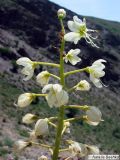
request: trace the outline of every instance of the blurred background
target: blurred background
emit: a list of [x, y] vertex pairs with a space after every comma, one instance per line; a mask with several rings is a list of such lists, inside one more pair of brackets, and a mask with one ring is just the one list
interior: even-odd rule
[[[82, 40], [76, 45], [70, 43], [66, 43], [66, 53], [70, 49], [80, 48], [81, 50], [80, 56], [83, 60], [74, 67], [69, 64], [65, 64], [65, 71], [73, 70], [91, 65], [96, 59], [105, 59], [107, 62], [105, 70], [106, 74], [102, 80], [107, 87], [103, 87], [102, 89], [98, 89], [91, 83], [92, 89], [88, 92], [76, 92], [71, 95], [71, 104], [85, 104], [99, 107], [103, 114], [104, 122], [100, 123], [97, 127], [90, 126], [82, 122], [79, 122], [71, 127], [71, 137], [66, 135], [66, 138], [72, 138], [72, 139], [82, 143], [93, 144], [98, 146], [103, 154], [120, 154], [120, 108], [119, 110], [120, 98], [119, 96], [120, 88], [120, 17], [119, 8], [120, 4], [119, 0], [114, 1], [112, 0], [83, 0], [76, 0], [72, 1], [68, 0], [50, 0], [52, 1], [44, 0], [0, 0], [0, 160], [20, 159], [35, 160], [38, 155], [47, 154], [47, 152], [41, 148], [40, 151], [35, 148], [28, 148], [18, 157], [12, 153], [12, 147], [15, 140], [22, 139], [27, 139], [29, 136], [28, 132], [34, 127], [32, 125], [28, 126], [24, 125], [21, 121], [24, 114], [29, 113], [39, 114], [41, 118], [55, 115], [57, 112], [56, 108], [50, 109], [43, 98], [36, 99], [29, 107], [22, 109], [15, 107], [14, 103], [16, 103], [19, 95], [25, 92], [30, 92], [41, 93], [41, 87], [35, 82], [35, 76], [30, 81], [24, 82], [23, 77], [20, 73], [21, 68], [16, 65], [16, 60], [21, 57], [27, 57], [32, 60], [53, 62], [55, 63], [59, 63], [59, 57], [58, 48], [60, 47], [59, 42], [60, 25], [56, 13], [59, 8], [66, 8], [67, 16], [64, 22], [66, 31], [67, 33], [69, 31], [67, 27], [67, 21], [72, 19], [73, 15], [78, 15], [81, 19], [85, 16], [87, 23], [87, 27], [89, 28], [98, 30], [98, 38], [95, 43], [101, 48], [94, 48], [87, 44], [84, 39]], [[67, 78], [66, 81], [67, 86], [71, 87], [84, 78], [89, 81], [89, 75], [84, 73], [73, 75]], [[44, 70], [48, 69], [48, 70], [57, 75], [58, 71], [50, 67], [39, 66], [35, 71], [35, 75]], [[74, 117], [79, 115], [82, 113], [75, 110], [68, 110], [66, 113], [66, 118]], [[54, 142], [54, 134], [51, 130], [51, 134], [46, 141]], [[51, 83], [54, 81], [51, 78]]]

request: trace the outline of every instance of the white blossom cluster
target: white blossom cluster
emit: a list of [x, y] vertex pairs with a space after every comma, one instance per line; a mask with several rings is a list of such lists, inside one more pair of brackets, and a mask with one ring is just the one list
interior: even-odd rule
[[[29, 106], [36, 97], [44, 96], [50, 108], [55, 107], [59, 109], [62, 107], [69, 108], [70, 106], [69, 102], [70, 98], [69, 90], [59, 82], [59, 84], [50, 84], [50, 77], [56, 78], [58, 81], [62, 78], [55, 75], [46, 70], [39, 73], [36, 77], [36, 81], [42, 88], [41, 94], [31, 93], [25, 93], [21, 94], [18, 98], [17, 105], [22, 108]], [[27, 141], [19, 140], [15, 143], [15, 148], [18, 152], [26, 148], [26, 147], [34, 145], [33, 138], [34, 140], [38, 137], [43, 136], [43, 137], [49, 134], [49, 125], [51, 125], [55, 128], [57, 128], [57, 124], [52, 122], [52, 118], [56, 121], [58, 117], [53, 117], [47, 118], [42, 119], [35, 115], [30, 113], [27, 113], [22, 120], [23, 123], [28, 124], [35, 123], [34, 129], [30, 133], [30, 137]], [[87, 28], [85, 19], [81, 20], [76, 16], [74, 16], [72, 21], [68, 21], [68, 27], [71, 32], [64, 34], [63, 39], [65, 41], [72, 42], [76, 45], [83, 37], [87, 42], [94, 47], [99, 47], [92, 40], [97, 39], [90, 34], [97, 31]], [[103, 84], [100, 78], [104, 76], [105, 74], [104, 70], [105, 66], [106, 60], [102, 59], [97, 59], [91, 66], [87, 66], [84, 70], [85, 72], [89, 73], [90, 81], [98, 88], [102, 88]], [[84, 144], [77, 142], [73, 141], [69, 142], [68, 151], [71, 153], [70, 158], [75, 156], [80, 157], [86, 157], [90, 154], [99, 154], [99, 150], [97, 146], [90, 145]], [[45, 62], [39, 62], [33, 61], [26, 57], [22, 57], [17, 60], [17, 64], [24, 67], [21, 72], [25, 76], [24, 81], [30, 80], [33, 77], [35, 68], [39, 65], [49, 65], [59, 67], [57, 68], [64, 67], [57, 64], [52, 64]], [[102, 113], [97, 107], [88, 105], [86, 110], [84, 110], [84, 106], [78, 106], [78, 108], [83, 110], [86, 112], [81, 119], [85, 122], [90, 125], [96, 126], [102, 121]], [[70, 62], [73, 66], [77, 64], [82, 60], [79, 56], [81, 50], [77, 48], [75, 49], [71, 49], [63, 55], [63, 61], [66, 63]], [[91, 87], [90, 83], [82, 78], [77, 84], [70, 89], [70, 91], [89, 91]], [[61, 135], [65, 133], [70, 133], [70, 121], [66, 119], [67, 120], [63, 120], [63, 129]], [[66, 18], [66, 12], [63, 8], [58, 11], [58, 17], [60, 20]], [[44, 155], [43, 155], [37, 159], [40, 160], [47, 160], [48, 158]], [[69, 73], [69, 74], [77, 73], [80, 70], [76, 70]], [[53, 154], [53, 147], [48, 147], [51, 151]], [[68, 73], [64, 73], [63, 75], [65, 79], [65, 77]], [[37, 144], [40, 145], [42, 144]]]

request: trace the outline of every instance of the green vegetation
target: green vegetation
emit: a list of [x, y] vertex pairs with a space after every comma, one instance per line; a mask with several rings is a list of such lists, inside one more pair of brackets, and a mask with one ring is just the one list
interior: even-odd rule
[[14, 142], [8, 137], [5, 137], [4, 140], [4, 145], [10, 147], [11, 148], [12, 147]]
[[0, 53], [5, 54], [9, 54], [10, 53], [10, 49], [6, 47], [7, 48], [3, 47], [0, 47]]
[[89, 20], [93, 23], [97, 25], [97, 24], [101, 26], [114, 34], [119, 35], [120, 37], [120, 23], [119, 22], [109, 21], [102, 19], [92, 17], [88, 17]]
[[8, 152], [7, 150], [2, 147], [0, 147], [0, 156], [4, 157]]
[[13, 6], [15, 4], [16, 0], [0, 0], [0, 6], [9, 7], [9, 6]]

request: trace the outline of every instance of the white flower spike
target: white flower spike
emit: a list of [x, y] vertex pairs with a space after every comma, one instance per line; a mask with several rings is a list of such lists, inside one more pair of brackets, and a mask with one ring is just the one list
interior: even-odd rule
[[23, 93], [25, 94], [21, 94], [18, 98], [18, 100], [17, 105], [22, 108], [27, 106], [30, 105], [31, 102], [33, 101], [34, 97], [32, 93]]
[[66, 11], [63, 9], [59, 9], [57, 13], [58, 14], [58, 18], [65, 18], [66, 16]]
[[81, 61], [81, 58], [78, 57], [79, 52], [80, 54], [80, 49], [71, 49], [64, 58], [64, 59], [67, 64], [68, 60], [72, 65], [76, 65], [77, 63]]
[[43, 136], [47, 134], [48, 134], [49, 130], [48, 129], [48, 119], [46, 118], [44, 119], [40, 119], [36, 122], [34, 132], [35, 130], [35, 135], [38, 136], [44, 135]]
[[81, 80], [76, 86], [76, 90], [85, 91], [89, 91], [90, 89], [90, 84], [85, 80]]
[[87, 67], [89, 68], [90, 78], [90, 79], [94, 84], [97, 88], [102, 88], [103, 85], [100, 79], [102, 77], [106, 74], [105, 73], [103, 70], [105, 67], [106, 66], [102, 63], [104, 62], [104, 63], [107, 61], [103, 59], [98, 59], [100, 60], [96, 60], [92, 65], [93, 66]]
[[90, 33], [88, 32], [95, 32], [95, 30], [89, 29], [86, 27], [86, 21], [84, 18], [83, 21], [81, 20], [76, 16], [74, 16], [73, 19], [73, 21], [68, 21], [68, 28], [69, 28], [71, 32], [70, 32], [66, 34], [65, 33], [64, 39], [67, 41], [74, 42], [74, 44], [77, 44], [78, 42], [81, 38], [85, 38], [85, 40], [93, 46], [95, 47], [99, 47], [95, 44], [94, 45], [93, 39], [96, 39], [96, 37], [92, 37]]
[[36, 79], [38, 83], [42, 86], [47, 85], [49, 81], [50, 75], [51, 74], [47, 71], [43, 71], [37, 75]]
[[22, 119], [22, 122], [26, 124], [30, 124], [36, 121], [37, 117], [36, 115], [30, 113], [26, 114]]
[[102, 115], [101, 111], [97, 108], [93, 106], [91, 106], [86, 112], [87, 119], [86, 122], [87, 123], [94, 126], [98, 125], [100, 122], [101, 121], [102, 121], [101, 117], [102, 119]]
[[20, 58], [15, 62], [19, 65], [25, 66], [24, 67], [21, 71], [21, 73], [25, 75], [26, 77], [22, 80], [25, 80], [26, 81], [31, 79], [34, 73], [35, 65], [34, 64], [30, 59], [26, 57], [21, 57], [23, 58]]
[[42, 93], [46, 93], [48, 90], [48, 93], [46, 97], [47, 103], [48, 101], [48, 105], [52, 108], [53, 106], [58, 107], [59, 107], [68, 103], [68, 99], [69, 99], [67, 92], [63, 90], [61, 85], [57, 84], [49, 84], [47, 85], [43, 88]]

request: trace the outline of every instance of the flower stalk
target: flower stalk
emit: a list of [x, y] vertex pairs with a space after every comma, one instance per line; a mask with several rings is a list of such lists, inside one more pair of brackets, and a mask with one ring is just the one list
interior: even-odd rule
[[86, 71], [87, 73], [88, 67], [85, 68], [80, 69], [72, 71], [71, 71], [64, 73], [65, 78], [66, 77], [73, 74], [80, 72]]
[[34, 65], [43, 65], [50, 66], [58, 68], [61, 66], [58, 64], [45, 62], [34, 62]]
[[85, 111], [89, 109], [90, 107], [86, 105], [81, 106], [77, 105], [70, 105], [68, 106], [64, 106], [67, 110], [67, 108], [70, 109], [72, 108], [73, 109], [79, 109]]
[[59, 77], [55, 75], [50, 73], [50, 76], [58, 80], [60, 80], [60, 77]]
[[[58, 124], [56, 136], [55, 140], [55, 144], [54, 146], [56, 147], [54, 147], [52, 160], [57, 160], [58, 158], [59, 151], [60, 145], [62, 134], [64, 119], [64, 106], [61, 106], [59, 111], [58, 120]], [[62, 30], [61, 32], [62, 32], [61, 48], [60, 49], [60, 82], [63, 87], [65, 86], [64, 71], [64, 65], [63, 54], [65, 46], [65, 42], [64, 37], [65, 31], [63, 23], [63, 19], [61, 18], [59, 18]]]

